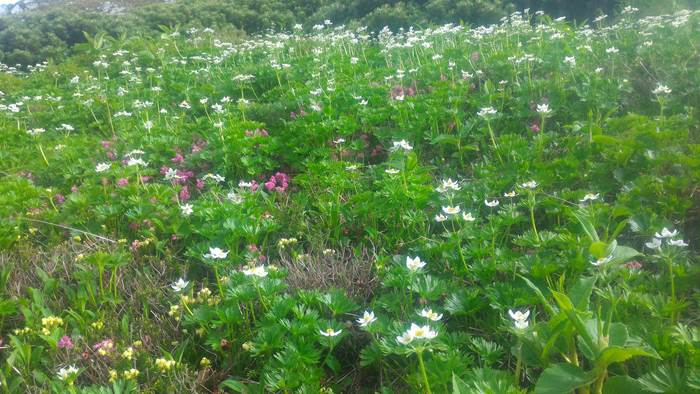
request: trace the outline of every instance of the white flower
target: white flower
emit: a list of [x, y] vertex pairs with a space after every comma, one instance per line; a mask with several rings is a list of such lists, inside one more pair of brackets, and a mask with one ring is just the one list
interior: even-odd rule
[[399, 173], [399, 170], [397, 169], [390, 168], [385, 170], [385, 173], [393, 175]]
[[650, 241], [645, 243], [645, 246], [650, 249], [658, 249], [661, 247], [662, 243], [661, 239], [657, 238], [654, 238]]
[[98, 163], [96, 167], [95, 166], [95, 171], [99, 173], [106, 171], [109, 169], [110, 169], [111, 165], [110, 163]]
[[211, 179], [218, 183], [221, 183], [225, 181], [225, 177], [218, 174], [214, 174], [208, 173], [202, 177], [202, 181], [203, 180]]
[[564, 63], [569, 65], [573, 67], [574, 66], [576, 65], [576, 60], [574, 56], [565, 56], [564, 61]]
[[652, 91], [653, 94], [658, 95], [664, 95], [669, 94], [673, 91], [670, 88], [664, 85], [659, 83], [656, 88]]
[[611, 54], [615, 54], [619, 52], [619, 51], [620, 50], [613, 46], [613, 47], [608, 48], [606, 49], [606, 53]]
[[495, 108], [491, 107], [485, 107], [480, 109], [477, 113], [477, 115], [483, 118], [489, 118], [496, 115], [497, 114], [497, 110]]
[[537, 112], [545, 115], [551, 113], [551, 109], [550, 109], [548, 104], [546, 103], [542, 103], [544, 104], [538, 104], [537, 107]]
[[228, 193], [226, 198], [230, 201], [235, 204], [238, 204], [242, 202], [243, 200], [242, 196], [234, 191], [231, 191]]
[[518, 311], [514, 311], [509, 309], [508, 313], [513, 320], [518, 321], [525, 321], [529, 318], [530, 312], [529, 310], [525, 310], [525, 312]]
[[224, 251], [221, 249], [217, 247], [210, 247], [209, 249], [209, 253], [205, 254], [204, 257], [210, 259], [225, 259], [230, 251]]
[[345, 142], [345, 139], [341, 138], [337, 138], [339, 139], [333, 141], [333, 144], [338, 145], [339, 145]]
[[458, 214], [461, 212], [461, 208], [458, 206], [453, 206], [455, 207], [449, 206], [445, 206], [447, 207], [442, 207], [442, 211], [446, 214], [451, 215]]
[[459, 186], [458, 182], [454, 181], [450, 178], [446, 179], [448, 180], [443, 180], [441, 186], [437, 187], [436, 189], [438, 192], [443, 193], [447, 191], [448, 190], [456, 190], [454, 191], [460, 190], [461, 187]]
[[43, 128], [36, 128], [28, 130], [27, 129], [27, 134], [31, 135], [32, 136], [36, 136], [41, 134], [45, 132], [45, 129]]
[[592, 193], [586, 193], [583, 198], [579, 200], [580, 202], [593, 201], [598, 199], [599, 197], [599, 193], [594, 194]]
[[319, 330], [321, 335], [322, 335], [326, 337], [334, 337], [338, 335], [342, 332], [342, 329], [337, 331], [336, 331], [332, 328], [328, 328], [324, 331], [325, 330]]
[[143, 160], [144, 159], [138, 158], [130, 157], [127, 162], [127, 166], [141, 166], [145, 167], [149, 164]]
[[491, 207], [496, 207], [500, 204], [498, 200], [494, 199], [495, 200], [490, 201], [487, 199], [485, 199], [484, 202], [486, 206]]
[[187, 109], [191, 108], [190, 104], [186, 101], [182, 101], [179, 105], [180, 108]]
[[678, 231], [676, 230], [671, 231], [664, 227], [661, 232], [662, 233], [655, 233], [655, 237], [658, 238], [670, 238], [675, 237], [678, 233]]
[[437, 214], [434, 218], [436, 222], [443, 222], [447, 220], [448, 219], [445, 215], [439, 214]]
[[407, 331], [400, 336], [397, 336], [396, 339], [400, 344], [406, 345], [410, 344], [413, 340], [414, 339], [410, 332]]
[[167, 168], [165, 173], [164, 176], [165, 180], [170, 180], [182, 178], [177, 174], [177, 170], [172, 168]]
[[171, 288], [176, 292], [179, 292], [183, 290], [188, 286], [189, 282], [184, 280], [183, 278], [179, 278], [179, 280], [171, 284]]
[[439, 321], [443, 316], [443, 314], [438, 314], [431, 309], [423, 309], [420, 313], [421, 316], [433, 321]]
[[407, 332], [412, 338], [417, 339], [432, 339], [437, 336], [437, 332], [432, 330], [428, 325], [419, 326], [414, 323], [412, 323], [410, 328]]
[[193, 206], [190, 204], [185, 204], [180, 206], [181, 212], [183, 216], [190, 216], [193, 212]]
[[510, 191], [512, 192], [508, 192], [504, 193], [504, 197], [512, 198], [516, 196], [518, 194], [514, 191]]
[[377, 319], [372, 311], [364, 311], [363, 316], [359, 318], [356, 320], [358, 324], [362, 327], [365, 327], [371, 324], [375, 321], [377, 320]]
[[402, 140], [393, 142], [393, 147], [389, 150], [394, 151], [396, 151], [400, 149], [402, 149], [406, 151], [410, 151], [414, 148], [408, 142], [402, 139]]
[[414, 272], [424, 267], [426, 264], [425, 262], [421, 261], [420, 257], [417, 256], [413, 258], [412, 258], [408, 256], [406, 258], [406, 266], [410, 271]]
[[598, 260], [592, 261], [591, 260], [591, 264], [597, 267], [606, 264], [612, 260], [614, 256], [610, 255], [609, 256], [597, 259]]
[[685, 240], [674, 240], [670, 239], [669, 241], [668, 239], [668, 244], [673, 246], [684, 247], [688, 246], [688, 244], [683, 241]]
[[78, 368], [73, 365], [70, 365], [72, 366], [62, 368], [58, 371], [57, 375], [60, 380], [64, 381], [73, 375], [77, 374], [79, 370]]
[[522, 330], [526, 329], [529, 325], [529, 322], [526, 320], [521, 321], [519, 320], [515, 320], [514, 323], [514, 325], [517, 329]]
[[538, 183], [536, 181], [532, 180], [521, 184], [520, 183], [520, 187], [529, 189], [533, 189], [537, 187], [538, 185]]
[[246, 276], [250, 276], [265, 277], [268, 275], [268, 272], [264, 266], [257, 266], [255, 267], [243, 270], [243, 272]]
[[469, 212], [464, 212], [462, 215], [463, 220], [468, 221], [466, 222], [471, 222], [475, 221], [475, 217]]

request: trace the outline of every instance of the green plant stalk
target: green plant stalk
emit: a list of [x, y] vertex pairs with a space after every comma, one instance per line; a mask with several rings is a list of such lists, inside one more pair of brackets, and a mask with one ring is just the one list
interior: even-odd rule
[[422, 375], [425, 386], [425, 392], [428, 394], [432, 394], [430, 387], [429, 382], [426, 371], [423, 358], [423, 353], [424, 349], [423, 348], [419, 348], [415, 350], [418, 358], [421, 374]]
[[669, 256], [667, 259], [670, 284], [671, 296], [671, 321], [674, 325], [676, 322], [676, 315], [675, 311], [676, 305], [676, 297], [675, 280], [673, 266], [673, 261]]
[[37, 144], [39, 150], [44, 161], [47, 166], [49, 166], [49, 163], [44, 152], [41, 144]]
[[494, 152], [495, 152], [500, 163], [503, 164], [503, 161], [498, 151], [498, 147], [496, 142], [494, 133], [489, 120], [488, 122], [487, 120], [487, 126], [492, 144]]
[[522, 364], [522, 344], [519, 339], [518, 341], [516, 359], [515, 380], [515, 385], [519, 387], [520, 383]]
[[530, 192], [529, 204], [530, 218], [532, 228], [536, 238], [538, 242], [541, 242], [538, 232], [534, 216], [534, 208], [536, 204], [536, 200], [535, 197], [534, 192]]

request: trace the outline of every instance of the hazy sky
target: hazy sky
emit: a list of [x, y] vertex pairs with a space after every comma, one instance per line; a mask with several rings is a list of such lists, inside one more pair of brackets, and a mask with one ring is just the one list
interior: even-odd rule
[[7, 4], [14, 3], [18, 0], [0, 0], [0, 4]]

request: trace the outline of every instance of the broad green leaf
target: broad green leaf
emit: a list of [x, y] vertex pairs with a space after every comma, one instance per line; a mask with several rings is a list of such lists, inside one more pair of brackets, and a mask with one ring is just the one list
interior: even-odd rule
[[534, 394], [560, 394], [569, 393], [578, 388], [591, 384], [596, 378], [595, 374], [591, 372], [585, 372], [575, 365], [566, 363], [562, 363], [552, 365], [546, 369], [540, 376], [536, 384]]
[[590, 298], [596, 281], [597, 277], [581, 277], [577, 283], [573, 286], [569, 292], [569, 296], [576, 309], [583, 311], [588, 310]]
[[614, 376], [606, 380], [603, 389], [603, 394], [638, 394], [643, 391], [643, 385], [636, 380], [628, 376]]
[[658, 358], [658, 356], [640, 347], [631, 347], [627, 348], [616, 346], [611, 346], [602, 350], [601, 354], [595, 364], [597, 368], [602, 370], [607, 368], [610, 364], [622, 362], [634, 357], [641, 356], [656, 358]]
[[603, 258], [607, 256], [608, 254], [608, 246], [609, 245], [604, 242], [600, 241], [596, 241], [591, 244], [589, 248], [589, 253], [596, 258]]
[[624, 246], [617, 246], [612, 253], [613, 258], [611, 262], [619, 263], [623, 263], [636, 256], [640, 255], [641, 253], [634, 249], [630, 247]]
[[522, 275], [518, 275], [535, 293], [538, 297], [547, 311], [549, 313], [553, 315], [557, 313], [556, 312], [552, 305], [548, 301], [544, 296], [540, 289], [532, 282], [528, 279]]

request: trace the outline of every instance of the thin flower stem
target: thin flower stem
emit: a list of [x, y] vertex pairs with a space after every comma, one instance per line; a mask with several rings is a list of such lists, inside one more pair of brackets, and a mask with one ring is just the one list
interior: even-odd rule
[[425, 386], [425, 392], [428, 394], [432, 394], [430, 387], [429, 382], [426, 371], [423, 358], [423, 349], [421, 349], [417, 351], [417, 355], [421, 372]]

